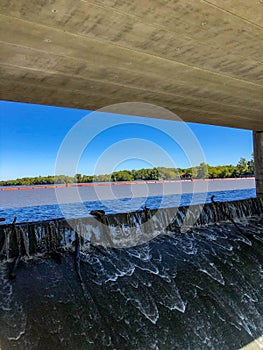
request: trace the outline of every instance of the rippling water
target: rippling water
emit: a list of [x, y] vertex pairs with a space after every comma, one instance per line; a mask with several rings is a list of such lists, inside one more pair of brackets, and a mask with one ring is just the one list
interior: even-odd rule
[[[147, 349], [158, 350], [224, 350], [237, 349], [263, 334], [263, 200], [259, 198], [237, 202], [205, 205], [197, 222], [186, 231], [181, 230], [186, 219], [191, 223], [191, 215], [196, 215], [196, 210], [184, 207], [158, 210], [159, 215], [153, 220], [154, 210], [124, 214], [108, 215], [108, 231], [100, 230], [95, 218], [73, 220], [75, 227], [69, 227], [67, 220], [55, 220], [36, 224], [8, 225], [0, 227], [0, 344], [2, 350], [8, 349], [105, 350]], [[93, 235], [105, 235], [112, 234], [111, 241], [136, 236], [149, 240], [139, 239], [136, 245], [100, 245], [101, 240], [92, 239]], [[220, 199], [229, 198], [225, 193]], [[174, 219], [170, 221], [170, 213]]]
[[243, 219], [236, 224], [226, 223], [199, 228], [194, 228], [187, 234], [182, 234], [178, 231], [160, 235], [151, 241], [136, 247], [121, 249], [114, 249], [95, 247], [82, 250], [80, 257], [82, 280], [78, 280], [74, 265], [74, 256], [69, 252], [65, 252], [60, 258], [48, 255], [23, 260], [17, 272], [17, 279], [11, 283], [8, 279], [8, 264], [0, 262], [0, 341], [3, 349], [101, 349], [112, 349], [123, 350], [127, 349], [182, 350], [231, 350], [238, 349], [263, 333], [263, 239], [262, 235], [263, 225], [262, 217]]
[[46, 220], [63, 217], [70, 218], [77, 218], [87, 216], [91, 210], [98, 209], [103, 209], [107, 213], [115, 213], [135, 211], [141, 209], [146, 205], [149, 209], [164, 208], [193, 204], [208, 203], [211, 201], [211, 196], [214, 195], [217, 201], [227, 201], [251, 198], [256, 197], [256, 192], [254, 188], [250, 188], [248, 189], [234, 190], [210, 192], [206, 193], [194, 193], [194, 197], [192, 193], [186, 193], [181, 195], [177, 194], [173, 194], [162, 196], [139, 197], [131, 198], [121, 198], [113, 200], [92, 201], [88, 201], [81, 203], [68, 203], [60, 206], [56, 204], [16, 207], [12, 208], [3, 203], [0, 212], [0, 217], [6, 218], [6, 223], [12, 222], [14, 217], [17, 217], [17, 222], [34, 221]]

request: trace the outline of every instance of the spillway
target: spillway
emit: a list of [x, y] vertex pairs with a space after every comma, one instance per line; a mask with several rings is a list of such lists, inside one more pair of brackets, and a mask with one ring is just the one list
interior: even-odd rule
[[238, 349], [263, 334], [263, 200], [259, 198], [226, 203], [214, 203], [198, 206], [143, 211], [124, 214], [103, 216], [100, 221], [93, 217], [69, 220], [60, 219], [49, 221], [0, 226], [0, 349], [207, 349]]

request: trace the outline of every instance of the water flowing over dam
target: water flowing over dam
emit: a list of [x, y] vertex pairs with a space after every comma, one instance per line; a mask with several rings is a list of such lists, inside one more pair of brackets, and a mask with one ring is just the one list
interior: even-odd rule
[[242, 201], [209, 204], [167, 209], [151, 210], [145, 209], [139, 212], [101, 216], [99, 220], [95, 217], [67, 220], [61, 219], [38, 222], [0, 225], [0, 349], [7, 349], [208, 349], [238, 349], [261, 335], [263, 330], [263, 198], [256, 198]]

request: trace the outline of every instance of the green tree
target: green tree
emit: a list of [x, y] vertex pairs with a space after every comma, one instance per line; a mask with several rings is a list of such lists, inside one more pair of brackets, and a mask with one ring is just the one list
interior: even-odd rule
[[112, 181], [130, 181], [134, 180], [134, 179], [130, 171], [126, 170], [122, 170], [124, 171], [120, 171], [112, 173], [111, 178]]
[[75, 178], [75, 182], [77, 183], [81, 183], [82, 181], [82, 175], [78, 173], [79, 174], [76, 174], [74, 178]]
[[254, 155], [252, 152], [252, 157], [247, 163], [248, 171], [250, 175], [254, 175], [254, 170], [255, 172], [254, 165]]
[[238, 176], [242, 176], [247, 174], [248, 172], [248, 168], [246, 159], [242, 157], [238, 163], [236, 167], [237, 172]]
[[207, 178], [208, 176], [208, 168], [206, 163], [202, 162], [202, 164], [201, 162], [197, 169], [197, 178]]

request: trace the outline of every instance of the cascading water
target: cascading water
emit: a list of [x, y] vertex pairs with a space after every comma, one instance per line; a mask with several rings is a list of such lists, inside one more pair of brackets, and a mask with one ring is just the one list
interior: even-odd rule
[[[0, 349], [215, 349], [237, 349], [263, 334], [263, 202], [260, 198], [236, 202], [207, 204], [203, 207], [175, 208], [105, 216], [107, 225], [102, 225], [93, 217], [67, 222], [62, 219], [45, 222], [0, 226], [0, 251], [2, 261], [0, 265]], [[195, 218], [200, 210], [201, 216]]]

